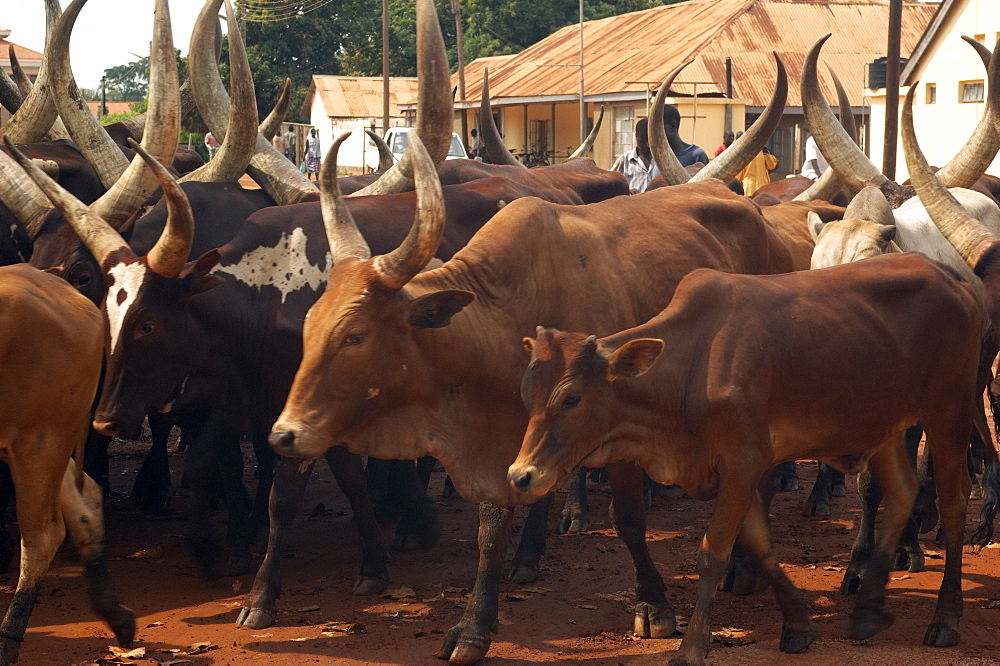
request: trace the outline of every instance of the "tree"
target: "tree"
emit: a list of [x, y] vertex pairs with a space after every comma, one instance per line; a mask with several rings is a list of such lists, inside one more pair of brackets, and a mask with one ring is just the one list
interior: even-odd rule
[[145, 98], [148, 88], [149, 56], [146, 56], [130, 63], [106, 69], [104, 73], [106, 84], [107, 97], [109, 101], [128, 101], [133, 102], [140, 101]]

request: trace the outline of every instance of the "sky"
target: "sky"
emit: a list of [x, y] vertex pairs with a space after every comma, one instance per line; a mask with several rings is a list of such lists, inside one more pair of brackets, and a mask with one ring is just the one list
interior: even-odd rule
[[[152, 31], [154, 0], [89, 0], [78, 15], [71, 42], [71, 63], [78, 87], [97, 89], [105, 69], [128, 63], [148, 55]], [[11, 29], [10, 42], [43, 53], [45, 35], [44, 4], [42, 0], [0, 0], [0, 29]], [[169, 0], [174, 44], [187, 56], [192, 28], [199, 12], [204, 4], [204, 0]], [[60, 0], [60, 4], [65, 8], [71, 0]]]

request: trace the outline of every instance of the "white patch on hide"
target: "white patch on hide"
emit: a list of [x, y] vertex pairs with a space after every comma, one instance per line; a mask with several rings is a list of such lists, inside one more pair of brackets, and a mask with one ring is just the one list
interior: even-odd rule
[[216, 267], [212, 272], [230, 274], [244, 284], [261, 290], [266, 284], [275, 287], [281, 294], [282, 303], [288, 295], [306, 287], [316, 290], [325, 285], [333, 265], [332, 254], [328, 251], [325, 257], [325, 266], [317, 267], [308, 261], [306, 253], [307, 238], [302, 228], [297, 228], [290, 235], [283, 234], [276, 247], [260, 247], [244, 255], [237, 264]]
[[120, 263], [111, 268], [109, 273], [113, 280], [106, 298], [106, 307], [108, 316], [111, 341], [111, 354], [115, 352], [117, 342], [120, 335], [124, 320], [130, 307], [134, 303], [142, 285], [146, 272], [146, 264], [138, 263]]

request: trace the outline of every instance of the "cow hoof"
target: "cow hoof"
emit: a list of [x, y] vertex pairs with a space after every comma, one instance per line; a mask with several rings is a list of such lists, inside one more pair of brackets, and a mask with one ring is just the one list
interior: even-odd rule
[[862, 583], [862, 576], [858, 567], [852, 564], [848, 568], [841, 582], [840, 591], [842, 595], [851, 595], [856, 593], [861, 589]]
[[668, 662], [670, 666], [696, 666], [704, 664], [704, 654], [700, 655], [692, 654], [690, 650], [686, 651], [685, 652], [682, 646], [681, 652], [675, 657]]
[[928, 533], [937, 526], [939, 516], [936, 504], [933, 500], [925, 502], [918, 501], [914, 510], [919, 526], [919, 531], [922, 535]]
[[781, 638], [779, 644], [779, 650], [786, 653], [796, 654], [805, 650], [815, 639], [817, 634], [815, 628], [810, 626], [806, 629], [793, 629], [787, 626], [783, 626]]
[[913, 552], [909, 554], [909, 559], [907, 569], [908, 572], [915, 573], [924, 571], [925, 567], [925, 558], [923, 552]]
[[859, 640], [864, 640], [872, 637], [887, 628], [892, 624], [894, 619], [891, 613], [879, 610], [864, 610], [862, 611], [856, 611], [852, 621], [850, 634], [852, 639]]
[[362, 576], [356, 584], [353, 590], [353, 594], [359, 596], [366, 596], [378, 594], [385, 590], [389, 582], [387, 577], [366, 576]]
[[847, 492], [845, 484], [841, 483], [835, 483], [832, 487], [831, 493], [833, 497], [845, 497]]
[[589, 531], [589, 520], [586, 516], [565, 514], [560, 517], [556, 530], [558, 534], [576, 533]]
[[937, 621], [933, 621], [929, 626], [923, 641], [924, 645], [935, 647], [949, 647], [958, 644], [960, 640], [959, 632], [954, 628], [946, 625]]
[[117, 642], [122, 648], [130, 648], [134, 641], [136, 629], [135, 614], [132, 610], [119, 604], [116, 609], [105, 617], [106, 622], [114, 634]]
[[909, 561], [909, 554], [901, 548], [896, 551], [892, 567], [893, 571], [902, 571], [907, 568]]
[[275, 613], [264, 609], [243, 608], [240, 613], [236, 621], [236, 627], [254, 630], [264, 629], [273, 626], [276, 621], [276, 617]]
[[796, 475], [777, 473], [774, 479], [774, 489], [779, 492], [786, 492], [797, 491], [799, 488], [799, 483]]
[[477, 662], [485, 658], [491, 643], [490, 631], [463, 621], [450, 630], [437, 654], [437, 658], [447, 660], [453, 664], [464, 664]]
[[829, 502], [816, 500], [818, 501], [807, 501], [806, 506], [804, 511], [804, 515], [809, 516], [827, 517], [831, 515], [831, 508]]
[[643, 638], [667, 638], [673, 635], [676, 629], [676, 620], [674, 610], [670, 604], [665, 602], [661, 603], [636, 602], [633, 632], [636, 637]]
[[540, 571], [537, 564], [515, 564], [512, 568], [509, 577], [510, 581], [520, 585], [534, 583], [540, 579]]

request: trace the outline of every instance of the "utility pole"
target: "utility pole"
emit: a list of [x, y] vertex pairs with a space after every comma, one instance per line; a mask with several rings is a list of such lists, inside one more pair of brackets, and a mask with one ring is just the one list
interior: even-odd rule
[[579, 95], [580, 113], [580, 134], [579, 145], [582, 145], [585, 140], [588, 133], [587, 128], [587, 118], [585, 100], [584, 55], [584, 7], [583, 0], [579, 0], [579, 5], [580, 61], [580, 91]]
[[382, 128], [383, 134], [388, 130], [389, 124], [389, 96], [390, 92], [389, 77], [389, 0], [382, 0], [382, 38], [383, 60], [383, 115]]
[[106, 104], [107, 101], [106, 96], [106, 76], [102, 76], [101, 81], [101, 99], [102, 101], [98, 116], [100, 118], [108, 115], [108, 112]]
[[[462, 22], [460, 0], [451, 0], [451, 9], [455, 19], [456, 25], [457, 54], [458, 58], [458, 98], [464, 102], [466, 99], [465, 86], [464, 63], [463, 27]], [[466, 109], [461, 109], [461, 123], [462, 141], [464, 145], [469, 145], [468, 136], [468, 121]]]
[[890, 181], [895, 179], [897, 148], [899, 79], [900, 75], [900, 43], [902, 0], [890, 0], [889, 7], [889, 19], [886, 70], [886, 104], [885, 129], [883, 155], [883, 173]]

